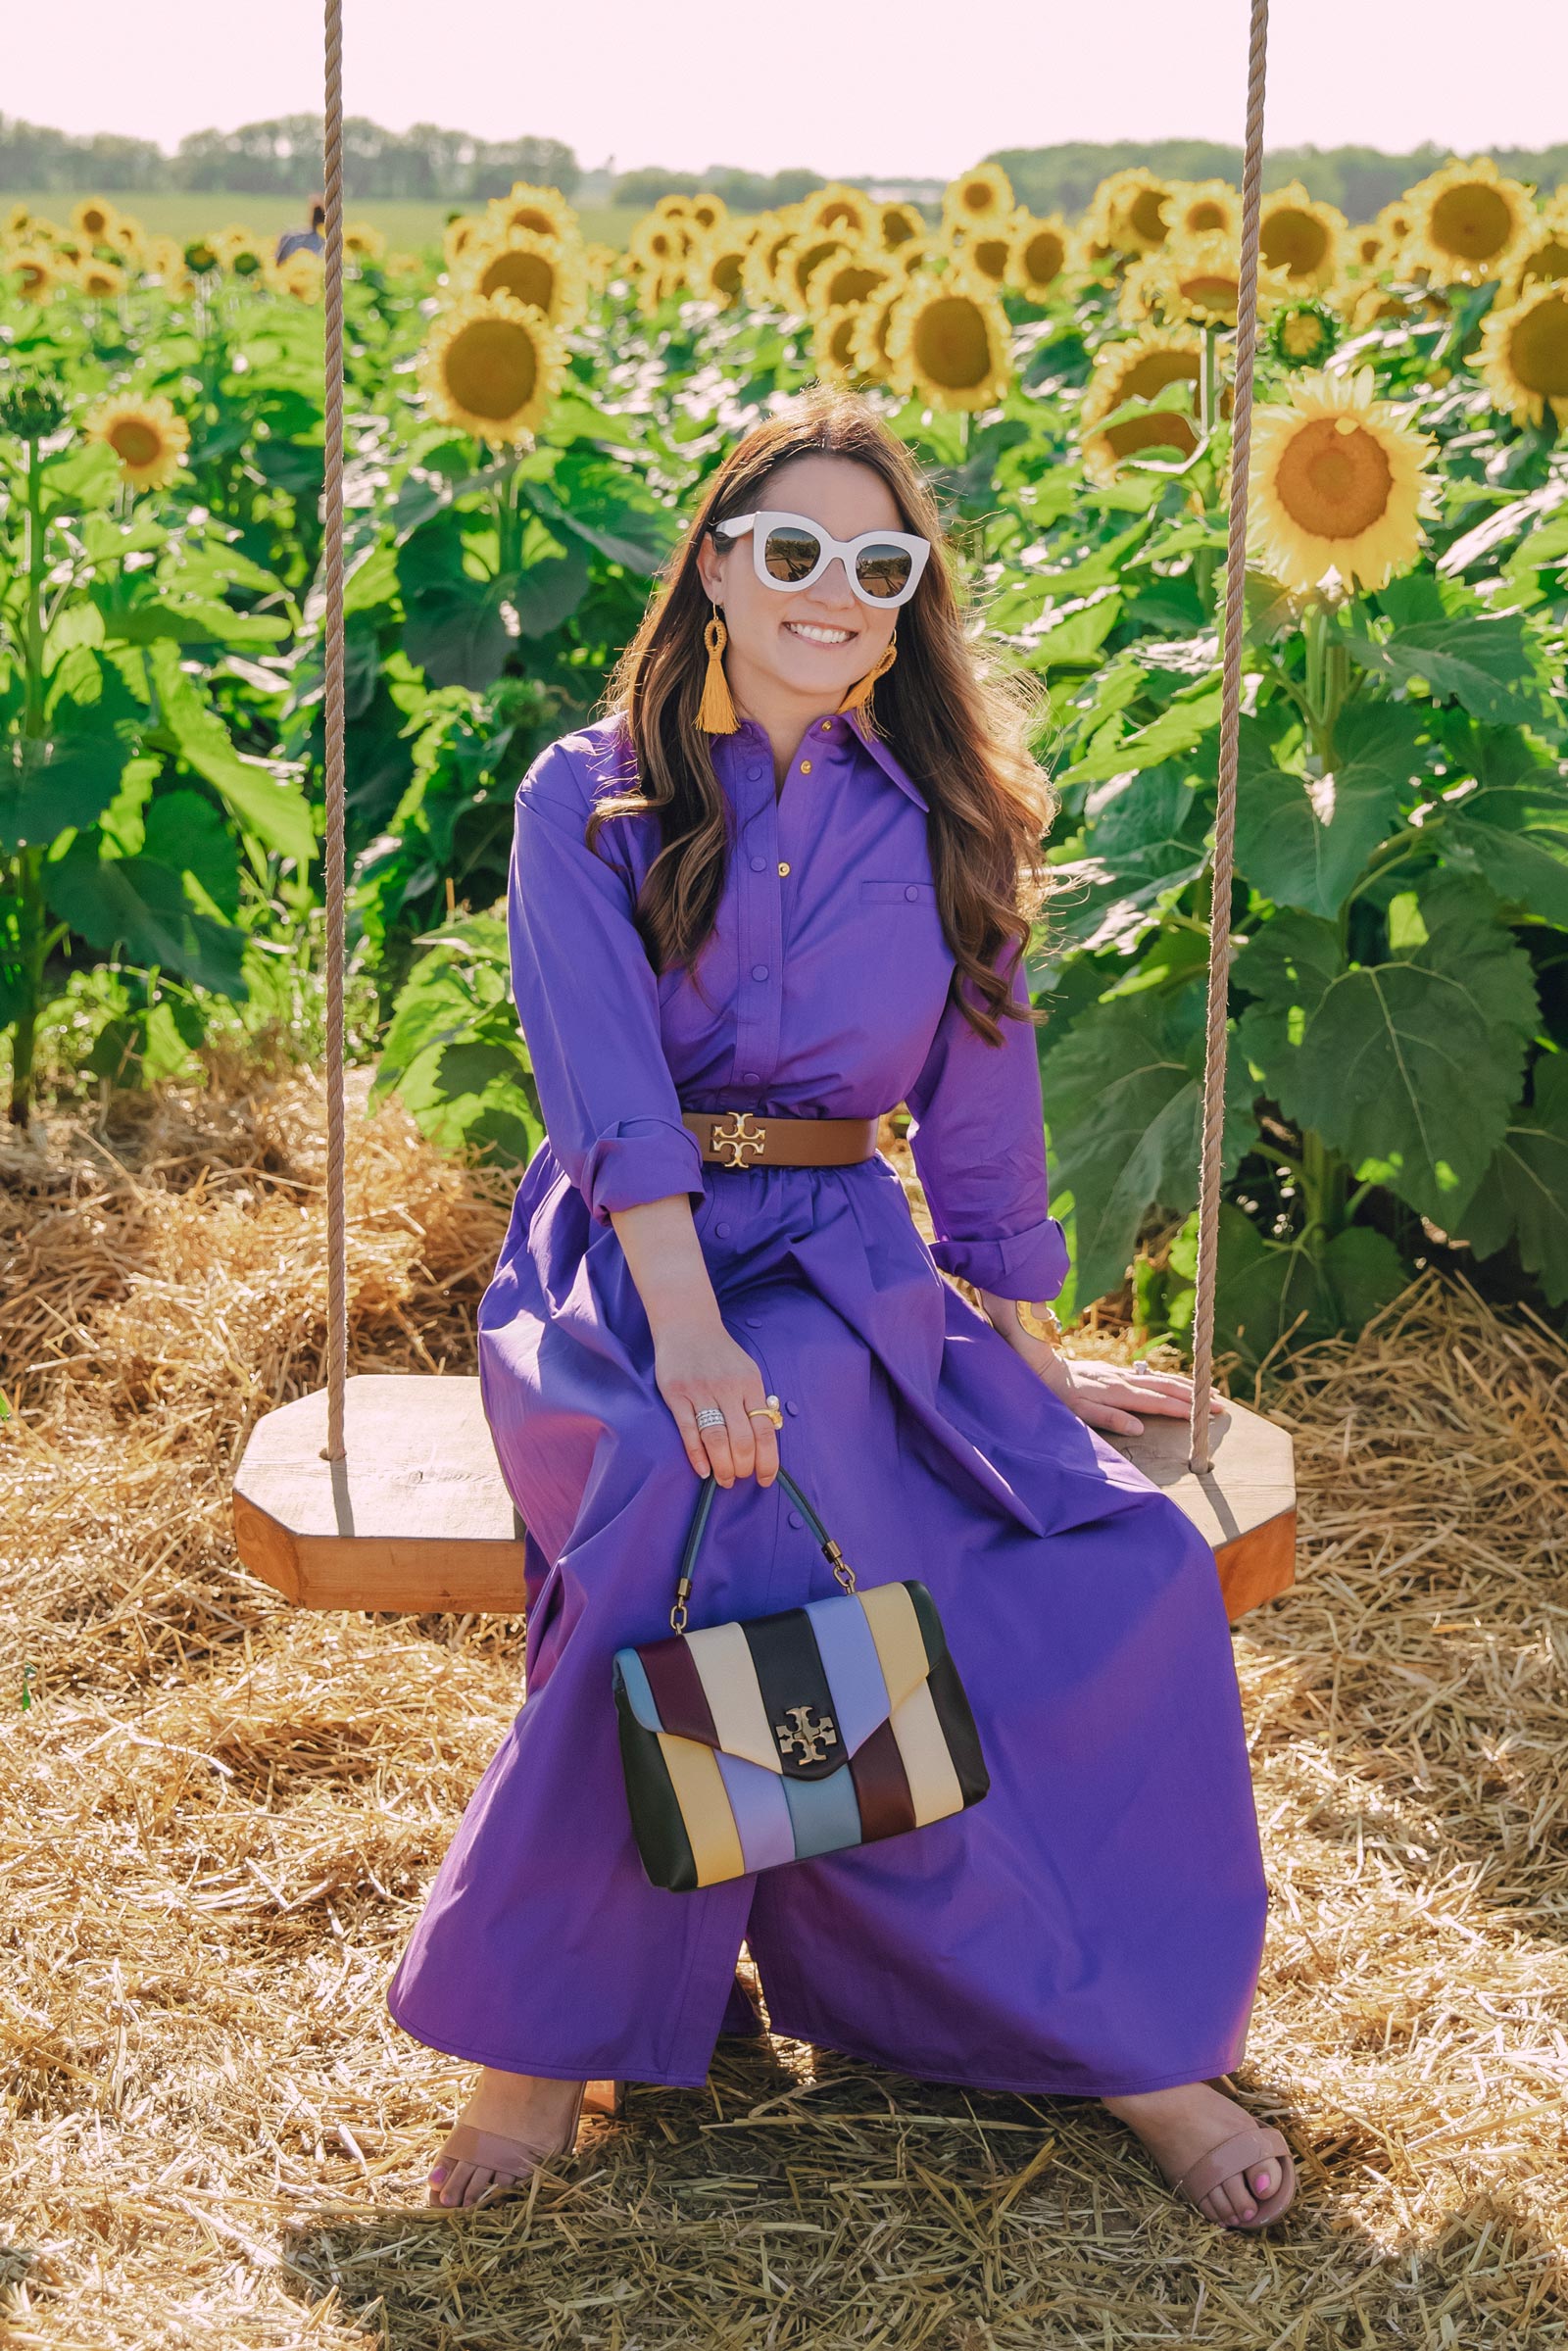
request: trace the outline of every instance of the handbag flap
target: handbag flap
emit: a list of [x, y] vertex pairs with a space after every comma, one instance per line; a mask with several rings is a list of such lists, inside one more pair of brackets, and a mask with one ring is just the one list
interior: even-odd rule
[[818, 1779], [839, 1770], [948, 1655], [940, 1620], [924, 1584], [907, 1581], [831, 1596], [773, 1615], [724, 1624], [615, 1652], [615, 1675], [625, 1702], [643, 1730], [696, 1740], [732, 1757], [792, 1778]]

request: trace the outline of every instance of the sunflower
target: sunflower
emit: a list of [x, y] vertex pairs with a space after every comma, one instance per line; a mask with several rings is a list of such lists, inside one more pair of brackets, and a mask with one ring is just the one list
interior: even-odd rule
[[1407, 261], [1426, 269], [1433, 284], [1481, 284], [1501, 276], [1536, 221], [1532, 192], [1520, 182], [1500, 174], [1492, 159], [1484, 156], [1467, 165], [1453, 161], [1422, 181], [1408, 196], [1413, 220]]
[[974, 411], [998, 404], [1004, 396], [1012, 373], [1008, 321], [999, 298], [980, 280], [954, 271], [941, 279], [911, 278], [894, 304], [887, 334], [887, 358], [896, 382], [936, 410]]
[[858, 306], [884, 289], [903, 284], [903, 274], [892, 260], [868, 247], [852, 248], [839, 258], [830, 260], [812, 274], [809, 291], [811, 315], [818, 318], [847, 305]]
[[213, 242], [205, 237], [197, 237], [183, 247], [184, 265], [197, 276], [205, 275], [220, 267], [220, 256]]
[[1221, 178], [1198, 182], [1178, 182], [1173, 185], [1168, 210], [1171, 239], [1190, 239], [1219, 233], [1239, 241], [1242, 210], [1240, 192]]
[[1374, 281], [1360, 288], [1349, 305], [1348, 317], [1351, 331], [1357, 335], [1379, 326], [1408, 323], [1411, 315], [1408, 303], [1400, 293]]
[[[1227, 330], [1236, 328], [1240, 294], [1240, 255], [1236, 239], [1219, 233], [1171, 242], [1165, 251], [1134, 265], [1125, 277], [1118, 314], [1127, 324], [1156, 315], [1173, 324], [1186, 322]], [[1289, 290], [1281, 272], [1259, 269], [1256, 295], [1259, 316], [1266, 316]]]
[[1348, 225], [1337, 207], [1313, 200], [1298, 180], [1263, 197], [1259, 221], [1260, 259], [1263, 266], [1281, 270], [1297, 292], [1325, 290], [1339, 274], [1342, 242]]
[[1011, 183], [1005, 171], [997, 164], [983, 163], [954, 179], [944, 191], [942, 206], [942, 228], [946, 233], [991, 231], [1004, 233], [1016, 207]]
[[103, 197], [81, 199], [73, 209], [72, 219], [80, 235], [90, 245], [110, 242], [118, 216], [115, 207]]
[[1133, 402], [1150, 401], [1173, 382], [1187, 382], [1197, 394], [1204, 358], [1201, 339], [1191, 333], [1146, 326], [1136, 337], [1104, 347], [1100, 355], [1080, 412], [1085, 467], [1092, 478], [1107, 484], [1126, 460], [1153, 452], [1183, 461], [1199, 446], [1200, 426], [1193, 411], [1154, 409], [1105, 424], [1101, 421]]
[[1141, 255], [1155, 251], [1165, 244], [1172, 225], [1169, 212], [1174, 194], [1170, 183], [1140, 166], [1110, 174], [1097, 189], [1085, 224], [1087, 237], [1108, 254]]
[[1349, 229], [1344, 260], [1346, 267], [1351, 271], [1371, 271], [1390, 264], [1394, 258], [1394, 251], [1387, 233], [1375, 223], [1367, 223]]
[[1011, 260], [1012, 238], [1009, 224], [992, 232], [971, 232], [947, 247], [947, 258], [950, 266], [958, 266], [993, 288], [1000, 288], [1006, 280]]
[[684, 194], [676, 192], [666, 194], [656, 201], [650, 217], [670, 221], [677, 221], [683, 224], [690, 219], [692, 199]]
[[105, 241], [129, 260], [136, 258], [144, 248], [146, 233], [142, 222], [133, 216], [120, 215], [114, 222], [110, 236]]
[[1040, 219], [1025, 213], [1019, 217], [1012, 233], [1005, 282], [1032, 303], [1040, 305], [1058, 289], [1074, 253], [1072, 231], [1058, 214]]
[[324, 280], [323, 258], [308, 248], [298, 248], [278, 263], [270, 261], [265, 267], [266, 281], [272, 291], [303, 302], [314, 303], [321, 299]]
[[810, 351], [819, 374], [827, 380], [843, 383], [863, 374], [857, 356], [857, 336], [861, 318], [861, 305], [847, 303], [818, 314], [812, 334]]
[[537, 430], [566, 370], [566, 354], [561, 337], [544, 315], [501, 291], [487, 296], [469, 290], [451, 303], [432, 323], [420, 357], [420, 382], [429, 406], [442, 419], [492, 443], [517, 443]]
[[[1092, 426], [1131, 401], [1149, 401], [1172, 382], [1186, 381], [1197, 387], [1202, 378], [1203, 349], [1200, 338], [1191, 332], [1146, 327], [1137, 336], [1105, 346], [1100, 353], [1082, 406], [1083, 426]], [[1158, 412], [1179, 417], [1179, 412]]]
[[110, 447], [119, 461], [122, 481], [137, 489], [167, 487], [181, 469], [190, 439], [188, 426], [166, 397], [124, 394], [107, 399], [84, 420], [86, 437]]
[[791, 209], [801, 232], [833, 237], [857, 242], [870, 238], [874, 233], [879, 208], [865, 191], [848, 182], [830, 182], [816, 189]]
[[916, 205], [902, 201], [881, 203], [874, 208], [872, 241], [886, 251], [894, 251], [909, 239], [923, 237], [927, 225]]
[[448, 221], [443, 236], [443, 253], [449, 271], [460, 268], [473, 246], [485, 233], [486, 222], [478, 217], [460, 213]]
[[785, 296], [786, 306], [803, 316], [808, 314], [810, 307], [810, 288], [813, 275], [826, 265], [852, 255], [854, 249], [843, 237], [811, 234], [790, 245], [782, 257], [777, 275]]
[[242, 225], [229, 225], [213, 240], [224, 270], [242, 279], [257, 277], [265, 272], [269, 258], [264, 242]]
[[1544, 426], [1548, 406], [1558, 425], [1568, 422], [1568, 282], [1547, 283], [1503, 309], [1493, 308], [1483, 329], [1482, 374], [1495, 406], [1520, 420]]
[[119, 263], [90, 256], [78, 266], [75, 281], [78, 290], [93, 299], [112, 299], [124, 290], [126, 283], [125, 272]]
[[502, 239], [483, 239], [471, 252], [455, 276], [455, 291], [475, 291], [483, 295], [505, 292], [526, 307], [540, 311], [561, 333], [570, 332], [580, 323], [587, 311], [589, 295], [587, 276], [578, 245], [524, 229], [513, 229]]
[[584, 246], [583, 261], [590, 287], [597, 293], [605, 292], [619, 270], [620, 258], [613, 246], [598, 241], [593, 241]]
[[5, 273], [18, 279], [18, 291], [24, 299], [40, 303], [48, 300], [65, 280], [65, 275], [55, 257], [41, 250], [23, 247], [5, 256], [2, 266]]
[[690, 246], [690, 239], [683, 225], [666, 215], [656, 212], [645, 217], [633, 229], [628, 244], [628, 256], [636, 269], [662, 275], [684, 270]]
[[1268, 572], [1290, 591], [1306, 592], [1335, 582], [1371, 591], [1380, 588], [1420, 554], [1420, 514], [1436, 491], [1430, 464], [1437, 443], [1399, 421], [1391, 405], [1374, 398], [1371, 370], [1364, 367], [1354, 378], [1319, 373], [1299, 378], [1282, 403], [1259, 407], [1253, 418], [1251, 483], [1257, 554]]
[[1289, 367], [1320, 367], [1334, 350], [1340, 338], [1340, 323], [1334, 313], [1322, 301], [1299, 301], [1278, 311], [1272, 321], [1270, 341], [1275, 357]]
[[516, 181], [508, 195], [490, 200], [482, 226], [501, 238], [517, 228], [538, 235], [556, 235], [568, 242], [578, 234], [576, 215], [566, 199], [556, 188]]
[[1499, 288], [1498, 303], [1504, 307], [1517, 301], [1528, 292], [1537, 291], [1544, 285], [1568, 279], [1568, 199], [1559, 196], [1534, 222], [1527, 240], [1518, 248]]
[[356, 221], [345, 225], [342, 232], [343, 249], [346, 255], [362, 263], [379, 263], [385, 257], [387, 240], [380, 230], [368, 222]]
[[861, 376], [880, 382], [891, 382], [893, 371], [888, 353], [888, 338], [901, 292], [886, 299], [874, 298], [859, 308], [852, 332], [852, 356], [855, 367]]
[[13, 205], [0, 223], [0, 229], [7, 238], [22, 239], [34, 230], [34, 219], [25, 203], [19, 202]]
[[699, 246], [694, 257], [694, 291], [724, 308], [733, 308], [743, 300], [747, 247], [732, 231], [713, 234]]

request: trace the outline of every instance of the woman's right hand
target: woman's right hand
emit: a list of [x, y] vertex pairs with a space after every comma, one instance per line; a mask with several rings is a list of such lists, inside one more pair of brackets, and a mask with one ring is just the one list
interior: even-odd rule
[[[737, 1477], [756, 1476], [760, 1487], [775, 1481], [779, 1463], [775, 1429], [760, 1410], [765, 1398], [765, 1383], [754, 1361], [716, 1318], [704, 1316], [664, 1323], [655, 1332], [655, 1376], [660, 1392], [675, 1419], [693, 1468], [701, 1477], [711, 1471], [720, 1487], [729, 1488]], [[698, 1429], [697, 1412], [706, 1405], [722, 1410], [725, 1425]], [[759, 1407], [754, 1417], [747, 1407]]]

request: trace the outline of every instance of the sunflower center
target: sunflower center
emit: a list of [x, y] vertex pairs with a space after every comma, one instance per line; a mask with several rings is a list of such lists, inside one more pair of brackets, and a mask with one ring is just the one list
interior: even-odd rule
[[1530, 284], [1559, 281], [1568, 275], [1568, 243], [1556, 237], [1547, 237], [1531, 252], [1521, 273], [1523, 283]]
[[1512, 212], [1502, 193], [1484, 183], [1467, 183], [1445, 190], [1433, 203], [1430, 227], [1433, 242], [1443, 251], [1473, 262], [1486, 261], [1502, 250], [1510, 241], [1514, 224]]
[[1164, 208], [1168, 200], [1166, 192], [1156, 188], [1147, 188], [1139, 191], [1128, 209], [1127, 220], [1139, 237], [1154, 245], [1162, 242], [1168, 230]]
[[1197, 352], [1158, 349], [1145, 354], [1131, 366], [1117, 383], [1115, 406], [1134, 399], [1150, 400], [1170, 383], [1181, 379], [1196, 383], [1200, 380], [1200, 361]]
[[1177, 283], [1181, 297], [1196, 309], [1204, 311], [1234, 322], [1237, 315], [1239, 296], [1238, 279], [1214, 273], [1200, 273], [1188, 277], [1179, 277]]
[[1187, 458], [1197, 448], [1198, 432], [1195, 422], [1178, 412], [1153, 412], [1146, 416], [1131, 417], [1107, 428], [1103, 435], [1117, 458], [1122, 459], [1151, 448], [1168, 448]]
[[1205, 200], [1193, 205], [1186, 218], [1186, 227], [1195, 234], [1223, 229], [1227, 226], [1229, 217], [1225, 208], [1214, 200]]
[[556, 275], [555, 267], [548, 256], [522, 251], [505, 251], [498, 255], [485, 267], [479, 281], [480, 291], [487, 295], [503, 291], [549, 316], [555, 293]]
[[919, 369], [933, 381], [949, 389], [968, 389], [984, 381], [990, 369], [991, 356], [985, 323], [974, 304], [958, 296], [935, 299], [922, 310], [913, 336], [914, 354]]
[[517, 210], [509, 216], [509, 225], [542, 235], [552, 235], [556, 233], [556, 222], [540, 209], [528, 207]]
[[1508, 336], [1508, 351], [1514, 372], [1529, 391], [1556, 399], [1568, 398], [1568, 297], [1557, 296], [1543, 300], [1520, 318]]
[[1065, 256], [1063, 241], [1057, 232], [1042, 231], [1032, 236], [1025, 247], [1024, 262], [1026, 274], [1034, 282], [1044, 284], [1051, 282], [1061, 269]]
[[714, 264], [711, 272], [712, 281], [724, 294], [735, 295], [740, 292], [743, 284], [743, 256], [732, 251], [726, 251]]
[[1284, 269], [1292, 277], [1310, 274], [1321, 269], [1329, 251], [1329, 233], [1325, 224], [1309, 214], [1287, 206], [1267, 216], [1260, 232], [1260, 250], [1266, 267]]
[[1274, 486], [1280, 503], [1298, 528], [1325, 541], [1353, 539], [1377, 523], [1387, 509], [1393, 481], [1389, 460], [1376, 436], [1344, 416], [1313, 419], [1294, 434], [1281, 460]]
[[141, 418], [127, 417], [116, 422], [110, 429], [108, 436], [111, 446], [125, 465], [136, 467], [149, 465], [159, 458], [163, 449], [162, 438], [155, 426]]
[[532, 398], [537, 378], [537, 361], [532, 337], [523, 325], [508, 318], [476, 319], [461, 328], [445, 355], [445, 375], [454, 400], [469, 413], [500, 423], [516, 415]]
[[1323, 322], [1308, 311], [1286, 320], [1281, 337], [1290, 356], [1300, 358], [1309, 356], [1318, 349], [1324, 338]]
[[1005, 239], [986, 238], [979, 241], [971, 248], [974, 265], [982, 274], [995, 282], [1000, 282], [1005, 273], [1009, 257], [1009, 249]]
[[961, 201], [969, 212], [983, 217], [993, 209], [994, 193], [987, 182], [971, 182], [963, 188]]

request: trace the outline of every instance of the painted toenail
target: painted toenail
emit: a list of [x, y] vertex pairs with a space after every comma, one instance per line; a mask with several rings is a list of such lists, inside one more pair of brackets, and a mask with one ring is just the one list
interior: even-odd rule
[[1266, 2196], [1271, 2190], [1272, 2184], [1271, 2176], [1265, 2172], [1259, 2174], [1257, 2184], [1258, 2192]]

